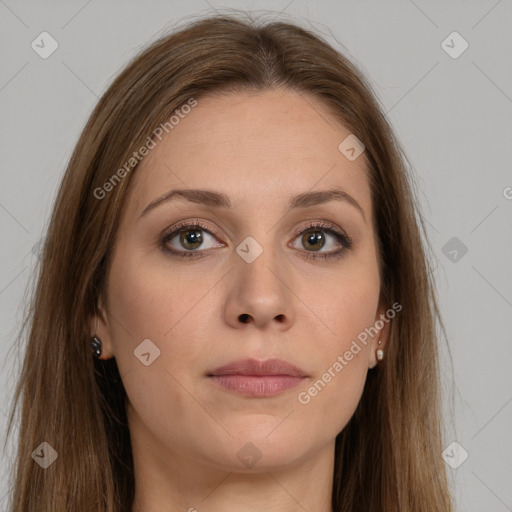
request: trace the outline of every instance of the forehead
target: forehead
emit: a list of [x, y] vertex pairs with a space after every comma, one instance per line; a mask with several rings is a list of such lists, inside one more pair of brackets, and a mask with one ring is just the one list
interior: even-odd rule
[[288, 89], [274, 89], [262, 91], [245, 91], [205, 95], [197, 99], [197, 105], [179, 119], [170, 132], [163, 137], [142, 161], [135, 173], [129, 209], [140, 212], [148, 202], [172, 188], [208, 188], [224, 192], [232, 198], [233, 207], [250, 204], [257, 208], [287, 202], [289, 197], [311, 190], [322, 190], [333, 187], [340, 187], [357, 199], [370, 219], [371, 203], [364, 151], [355, 161], [350, 161], [337, 147], [352, 133], [334, 118], [322, 102], [309, 94]]

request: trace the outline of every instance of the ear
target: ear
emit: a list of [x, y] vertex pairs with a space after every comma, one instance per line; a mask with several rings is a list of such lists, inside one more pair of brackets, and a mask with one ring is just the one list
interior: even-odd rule
[[113, 347], [111, 340], [111, 335], [108, 315], [102, 298], [104, 297], [100, 296], [97, 306], [97, 312], [90, 320], [90, 336], [96, 335], [101, 341], [102, 345], [102, 354], [100, 357], [101, 360], [105, 360], [114, 357]]
[[375, 367], [378, 362], [376, 355], [376, 351], [381, 348], [385, 355], [385, 351], [389, 334], [391, 319], [385, 312], [390, 309], [381, 303], [377, 311], [373, 326], [379, 332], [371, 338], [368, 366], [370, 369]]

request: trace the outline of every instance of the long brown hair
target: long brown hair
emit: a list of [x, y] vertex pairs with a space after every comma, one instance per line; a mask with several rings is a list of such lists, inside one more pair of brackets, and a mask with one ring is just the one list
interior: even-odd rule
[[[380, 261], [382, 299], [388, 304], [399, 302], [403, 309], [391, 322], [385, 360], [370, 372], [356, 412], [336, 440], [335, 469], [332, 502], [334, 512], [450, 512], [452, 507], [443, 459], [437, 336], [434, 322], [439, 318], [424, 226], [416, 205], [414, 186], [406, 164], [407, 160], [365, 77], [348, 59], [312, 31], [284, 21], [265, 23], [238, 15], [219, 15], [193, 21], [151, 44], [129, 63], [104, 93], [85, 126], [64, 175], [49, 224], [37, 284], [23, 332], [28, 332], [24, 362], [13, 402], [10, 430], [19, 410], [19, 437], [12, 500], [16, 512], [85, 511], [131, 511], [134, 489], [134, 471], [125, 408], [126, 395], [114, 360], [96, 361], [91, 357], [89, 325], [106, 282], [106, 274], [121, 212], [136, 166], [118, 180], [103, 200], [96, 193], [149, 138], [157, 126], [167, 121], [180, 106], [211, 92], [283, 87], [312, 95], [325, 103], [335, 118], [362, 141], [371, 190]], [[46, 470], [35, 463], [30, 454], [44, 441], [58, 452], [58, 459]]]

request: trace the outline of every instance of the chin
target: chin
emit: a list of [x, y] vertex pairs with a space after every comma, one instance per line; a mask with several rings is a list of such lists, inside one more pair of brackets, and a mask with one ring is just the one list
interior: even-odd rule
[[277, 428], [278, 422], [273, 421], [272, 428], [263, 428], [257, 422], [253, 423], [253, 428], [247, 428], [242, 431], [238, 430], [236, 435], [224, 446], [219, 446], [220, 453], [216, 455], [217, 462], [222, 460], [226, 470], [245, 473], [250, 472], [275, 471], [281, 469], [285, 469], [299, 463], [302, 459], [306, 458], [309, 451], [314, 449], [314, 442], [310, 447], [297, 429]]

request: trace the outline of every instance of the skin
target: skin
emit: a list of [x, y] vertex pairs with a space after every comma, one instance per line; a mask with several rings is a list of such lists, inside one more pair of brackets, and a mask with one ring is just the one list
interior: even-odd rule
[[[349, 133], [316, 98], [281, 89], [200, 97], [197, 106], [145, 157], [136, 173], [122, 213], [108, 277], [107, 296], [100, 299], [99, 315], [91, 321], [91, 332], [102, 338], [104, 358], [116, 357], [128, 398], [127, 409], [133, 450], [136, 485], [133, 511], [261, 511], [303, 511], [331, 512], [335, 438], [353, 415], [362, 393], [368, 370], [376, 364], [375, 349], [385, 348], [389, 322], [367, 342], [346, 366], [307, 404], [299, 403], [298, 394], [308, 390], [350, 347], [359, 334], [375, 323], [390, 305], [379, 304], [380, 285], [370, 191], [363, 155], [351, 162], [337, 148]], [[279, 358], [298, 366], [309, 375], [298, 387], [268, 398], [249, 398], [215, 387], [206, 374], [215, 368], [241, 358]], [[200, 219], [213, 234], [201, 230], [204, 244], [193, 250], [204, 256], [190, 259], [170, 256], [161, 250], [164, 231], [181, 221]], [[339, 260], [309, 259], [305, 255], [332, 252], [344, 247], [334, 236], [324, 231], [326, 245], [316, 251], [296, 232], [306, 230], [309, 222], [323, 220], [352, 237], [353, 245]], [[140, 217], [146, 206], [167, 191], [177, 189], [211, 189], [229, 195], [233, 208], [208, 207], [181, 199], [161, 204]], [[333, 201], [311, 207], [287, 210], [291, 196], [340, 186], [358, 202], [364, 214], [347, 202]], [[248, 235], [255, 239], [264, 252], [249, 264], [235, 250]], [[146, 367], [133, 352], [147, 338], [160, 350], [160, 355]], [[261, 458], [251, 468], [243, 464], [236, 454], [250, 441]], [[177, 233], [166, 245], [186, 253]]]

